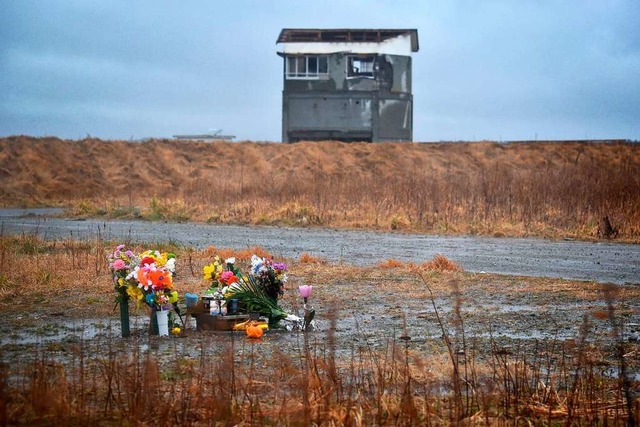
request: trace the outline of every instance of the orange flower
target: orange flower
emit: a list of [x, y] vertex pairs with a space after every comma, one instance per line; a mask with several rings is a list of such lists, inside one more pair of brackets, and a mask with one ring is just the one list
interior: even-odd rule
[[154, 289], [166, 289], [172, 287], [172, 277], [170, 272], [159, 269], [155, 269], [157, 270], [149, 271], [147, 278], [152, 282]]
[[142, 268], [137, 271], [136, 276], [137, 281], [146, 289], [148, 285], [147, 269], [142, 269]]

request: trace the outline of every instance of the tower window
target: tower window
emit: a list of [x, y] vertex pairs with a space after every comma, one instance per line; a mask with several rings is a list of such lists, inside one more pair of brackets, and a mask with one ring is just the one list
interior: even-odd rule
[[349, 56], [347, 63], [347, 76], [351, 78], [355, 77], [359, 77], [374, 78], [374, 69], [375, 57], [372, 55], [367, 55], [365, 56]]
[[296, 56], [290, 56], [286, 57], [286, 66], [285, 75], [287, 79], [319, 79], [323, 76], [328, 76], [328, 57], [321, 55], [298, 55]]

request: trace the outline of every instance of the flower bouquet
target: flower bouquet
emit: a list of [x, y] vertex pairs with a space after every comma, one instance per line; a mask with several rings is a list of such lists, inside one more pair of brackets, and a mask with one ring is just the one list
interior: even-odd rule
[[178, 297], [178, 293], [173, 288], [173, 276], [175, 272], [175, 255], [149, 250], [139, 255], [139, 264], [134, 266], [131, 272], [127, 275], [127, 279], [131, 285], [128, 288], [127, 292], [138, 304], [145, 303], [150, 307], [156, 310], [169, 310], [176, 307]]
[[129, 315], [128, 304], [130, 298], [128, 290], [131, 284], [128, 277], [131, 272], [133, 267], [139, 263], [139, 258], [131, 251], [126, 249], [124, 243], [117, 246], [113, 253], [109, 254], [108, 259], [108, 264], [112, 277], [115, 289], [117, 294], [115, 299], [116, 303], [120, 305], [120, 309], [121, 331], [122, 337], [128, 337], [130, 333]]
[[278, 301], [283, 294], [285, 285], [287, 280], [287, 264], [274, 262], [270, 259], [263, 258], [253, 255], [251, 259], [251, 266], [249, 274], [241, 277], [237, 284], [229, 289], [229, 297], [238, 300], [240, 306], [250, 313], [257, 312], [269, 318], [270, 326], [275, 326], [281, 320], [287, 317], [287, 313], [279, 306]]
[[174, 310], [180, 317], [180, 311], [177, 304], [178, 300], [178, 294], [173, 287], [173, 276], [175, 272], [176, 256], [171, 253], [160, 253], [159, 251], [149, 250], [137, 255], [125, 249], [124, 245], [119, 245], [109, 257], [109, 265], [118, 294], [117, 299], [121, 307], [121, 321], [123, 306], [128, 306], [129, 299], [136, 301], [137, 305], [147, 304], [157, 316], [160, 335], [168, 335], [169, 311]]
[[215, 256], [214, 260], [211, 264], [207, 265], [203, 268], [203, 278], [210, 283], [209, 287], [205, 290], [204, 295], [205, 299], [211, 299], [217, 303], [217, 314], [222, 314], [222, 306], [226, 303], [227, 297], [231, 296], [232, 289], [237, 286], [241, 279], [242, 275], [239, 270], [235, 267], [235, 258], [233, 257], [226, 259], [223, 266], [219, 256]]

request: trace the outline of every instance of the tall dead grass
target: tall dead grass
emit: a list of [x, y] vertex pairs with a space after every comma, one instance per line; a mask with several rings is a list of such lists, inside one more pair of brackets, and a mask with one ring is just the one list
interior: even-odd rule
[[[337, 426], [394, 425], [556, 425], [633, 425], [640, 415], [638, 400], [628, 401], [623, 383], [602, 366], [598, 349], [587, 341], [587, 328], [577, 344], [555, 341], [541, 342], [536, 355], [513, 349], [495, 347], [489, 354], [481, 354], [471, 338], [465, 345], [459, 333], [443, 335], [443, 342], [433, 341], [429, 352], [411, 350], [402, 337], [390, 339], [384, 349], [375, 349], [366, 345], [353, 346], [348, 357], [338, 356], [331, 339], [332, 327], [325, 334], [303, 335], [304, 346], [294, 353], [285, 353], [258, 343], [251, 344], [241, 338], [222, 344], [210, 336], [191, 341], [202, 349], [198, 358], [184, 357], [178, 349], [159, 351], [152, 338], [137, 338], [122, 342], [110, 337], [81, 342], [69, 349], [63, 363], [58, 353], [37, 345], [35, 357], [0, 366], [1, 418], [11, 425], [150, 425], [333, 425]], [[451, 348], [449, 354], [441, 349], [442, 343]]]
[[404, 230], [425, 232], [595, 238], [603, 216], [609, 217], [620, 239], [638, 241], [640, 236], [640, 145], [631, 143], [610, 143], [550, 142], [502, 144], [495, 143], [375, 144], [326, 142], [289, 144], [239, 143], [196, 143], [161, 140], [143, 143], [90, 140], [74, 141], [12, 137], [0, 139], [0, 202], [11, 205], [56, 204], [74, 206], [74, 214], [235, 223], [309, 225]]
[[[446, 356], [434, 341], [431, 353], [412, 351], [401, 339], [390, 339], [385, 349], [353, 346], [350, 357], [340, 358], [331, 347], [330, 328], [326, 337], [304, 335], [305, 346], [293, 355], [238, 339], [221, 345], [209, 336], [203, 336], [197, 344], [202, 350], [198, 359], [185, 357], [176, 349], [168, 355], [152, 349], [154, 340], [137, 338], [122, 343], [110, 338], [82, 342], [72, 347], [63, 363], [57, 353], [37, 346], [35, 357], [0, 366], [0, 396], [4, 397], [0, 417], [11, 425], [119, 425], [125, 424], [148, 425], [334, 425], [338, 426], [391, 425], [514, 425], [529, 424], [552, 425], [632, 425], [640, 414], [638, 400], [627, 403], [621, 383], [600, 364], [596, 348], [582, 340], [576, 345], [552, 341], [541, 343], [537, 356], [516, 350], [496, 348], [488, 355], [480, 356], [472, 341]], [[460, 336], [446, 337], [450, 345], [461, 345]]]

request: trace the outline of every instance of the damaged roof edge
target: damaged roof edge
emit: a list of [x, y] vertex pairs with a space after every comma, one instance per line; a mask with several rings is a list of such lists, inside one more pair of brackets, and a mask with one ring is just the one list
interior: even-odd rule
[[286, 28], [281, 30], [276, 43], [300, 43], [319, 42], [330, 43], [334, 42], [345, 43], [361, 43], [365, 42], [374, 43], [380, 43], [404, 35], [409, 35], [411, 39], [411, 48], [412, 52], [417, 52], [419, 48], [418, 36], [417, 29], [296, 29]]

